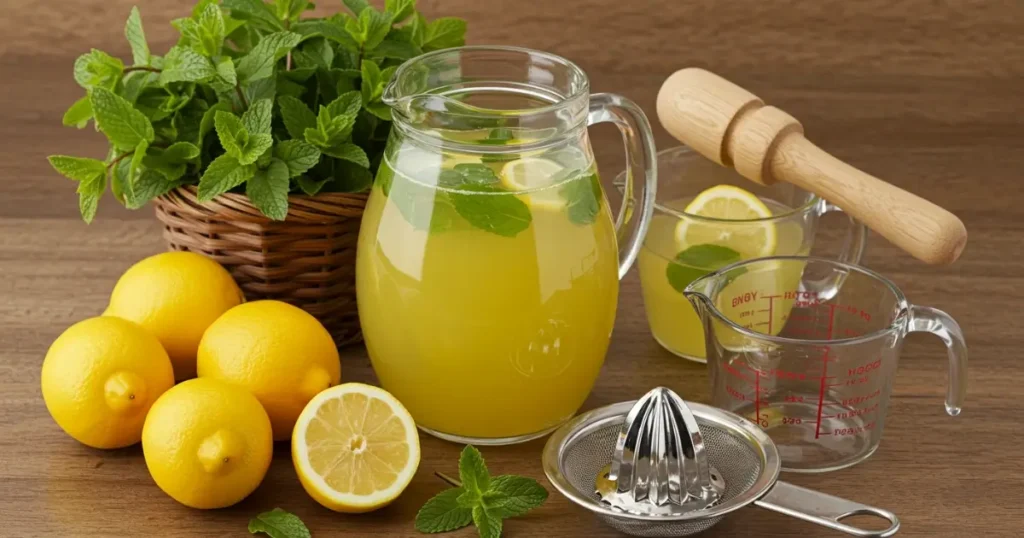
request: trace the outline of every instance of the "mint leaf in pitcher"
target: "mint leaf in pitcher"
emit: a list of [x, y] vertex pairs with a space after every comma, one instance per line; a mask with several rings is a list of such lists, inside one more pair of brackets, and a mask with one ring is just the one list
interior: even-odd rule
[[485, 231], [506, 237], [514, 237], [529, 227], [533, 219], [528, 206], [517, 197], [493, 186], [466, 184], [449, 194], [456, 212], [471, 225]]
[[740, 253], [730, 248], [712, 244], [700, 244], [688, 248], [678, 253], [668, 266], [666, 270], [666, 276], [670, 284], [676, 291], [683, 293], [688, 285], [698, 278], [741, 259]]
[[567, 201], [566, 211], [571, 222], [583, 226], [592, 224], [600, 211], [600, 204], [603, 194], [598, 176], [594, 173], [570, 180], [559, 190], [559, 194]]

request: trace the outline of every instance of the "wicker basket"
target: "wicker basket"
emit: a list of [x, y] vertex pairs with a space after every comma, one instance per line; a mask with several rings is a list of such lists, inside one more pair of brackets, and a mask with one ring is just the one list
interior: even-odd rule
[[154, 201], [157, 217], [165, 226], [164, 235], [170, 250], [201, 252], [221, 263], [232, 274], [248, 300], [275, 299], [299, 306], [320, 320], [339, 346], [359, 341], [361, 337], [357, 312], [354, 277], [357, 240], [361, 217], [367, 200], [367, 194], [322, 193], [314, 197], [296, 195], [290, 196], [287, 220], [279, 222], [268, 220], [241, 194], [224, 194], [209, 202], [201, 203], [197, 200], [195, 187], [189, 186], [174, 190]]

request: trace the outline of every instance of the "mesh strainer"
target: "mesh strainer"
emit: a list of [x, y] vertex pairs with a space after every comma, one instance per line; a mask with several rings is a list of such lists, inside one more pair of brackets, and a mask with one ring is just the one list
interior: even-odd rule
[[[608, 525], [629, 535], [648, 537], [685, 537], [709, 529], [728, 514], [751, 504], [860, 537], [890, 537], [899, 530], [899, 520], [893, 513], [779, 481], [780, 459], [774, 443], [759, 427], [733, 413], [697, 403], [685, 402], [667, 388], [656, 388], [636, 402], [622, 402], [584, 413], [558, 429], [549, 439], [543, 452], [543, 465], [549, 481], [568, 499], [600, 516]], [[871, 515], [887, 519], [891, 526], [881, 531], [862, 529], [840, 521], [855, 515]]]

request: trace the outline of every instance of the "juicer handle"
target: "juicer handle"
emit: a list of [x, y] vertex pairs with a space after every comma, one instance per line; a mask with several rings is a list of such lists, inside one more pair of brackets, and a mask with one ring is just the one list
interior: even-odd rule
[[946, 411], [950, 416], [958, 416], [962, 410], [967, 390], [967, 363], [968, 355], [964, 335], [958, 324], [951, 316], [940, 310], [928, 307], [912, 306], [910, 310], [909, 332], [926, 332], [938, 336], [945, 344], [948, 351], [949, 367], [947, 393], [945, 405]]
[[[623, 189], [623, 201], [615, 222], [619, 246], [619, 278], [624, 277], [636, 259], [652, 218], [656, 193], [656, 173], [657, 159], [654, 139], [650, 124], [642, 109], [631, 100], [615, 94], [601, 93], [590, 96], [588, 125], [606, 122], [616, 124], [623, 138], [626, 152], [625, 182]], [[623, 242], [627, 224], [632, 220], [635, 199], [633, 188], [633, 179], [638, 172], [643, 178], [639, 220], [628, 239]]]
[[[900, 526], [899, 518], [891, 512], [791, 484], [778, 480], [766, 495], [754, 502], [757, 506], [792, 517], [797, 518], [850, 535], [865, 538], [886, 538], [896, 534]], [[864, 529], [843, 523], [844, 518], [863, 515], [872, 515], [889, 521], [889, 528], [881, 530]]]
[[836, 158], [806, 139], [800, 122], [780, 109], [766, 105], [757, 96], [719, 76], [699, 68], [688, 68], [676, 72], [665, 81], [658, 94], [657, 109], [660, 122], [673, 136], [705, 156], [724, 166], [735, 168], [744, 177], [762, 185], [769, 185], [779, 180], [796, 185], [842, 207], [857, 219], [908, 253], [929, 264], [948, 264], [957, 260], [966, 244], [967, 232], [961, 220], [940, 206], [870, 175]]

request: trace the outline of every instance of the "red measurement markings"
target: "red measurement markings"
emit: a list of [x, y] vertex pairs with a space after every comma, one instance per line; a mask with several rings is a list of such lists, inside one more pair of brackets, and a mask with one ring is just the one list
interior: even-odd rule
[[752, 302], [756, 300], [759, 292], [748, 292], [741, 294], [743, 295], [736, 296], [731, 299], [732, 307], [736, 308], [735, 307], [745, 303]]
[[[826, 347], [822, 360], [822, 376], [820, 381], [817, 414], [817, 421], [815, 431], [815, 439], [819, 439], [822, 414], [822, 409], [825, 396], [827, 379], [829, 356], [830, 348]], [[832, 340], [833, 324], [835, 311], [835, 307], [830, 305], [828, 323], [828, 339]]]
[[805, 400], [804, 396], [787, 395], [784, 397], [784, 401], [790, 403], [803, 403]]
[[853, 418], [866, 415], [874, 412], [878, 410], [880, 404], [876, 403], [872, 405], [864, 408], [854, 408], [847, 411], [840, 412], [834, 415], [826, 415], [822, 418], [836, 418], [841, 420]]
[[881, 394], [881, 389], [876, 389], [876, 391], [868, 394], [846, 398], [845, 398], [837, 402], [824, 403], [825, 406], [832, 406], [849, 407], [868, 402], [879, 397]]
[[834, 383], [827, 386], [831, 387], [850, 386], [854, 386], [867, 383], [871, 380], [870, 376], [863, 376], [861, 377], [848, 378], [838, 383]]
[[[731, 386], [727, 385], [726, 388], [727, 393], [735, 400], [743, 401], [747, 401], [748, 398], [738, 390]], [[758, 402], [759, 403], [760, 398], [757, 398]]]
[[874, 429], [876, 424], [874, 421], [863, 426], [844, 428], [838, 428], [830, 432], [823, 432], [823, 435], [830, 436], [844, 436], [860, 434]]
[[727, 372], [737, 378], [744, 381], [748, 381], [750, 380], [746, 377], [738, 370], [729, 363], [724, 363], [724, 367]]
[[882, 362], [881, 358], [849, 369], [848, 368], [847, 375], [852, 376], [863, 375], [878, 369], [881, 367]]

